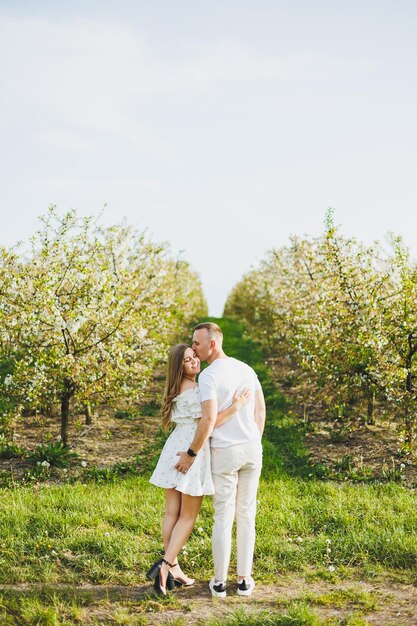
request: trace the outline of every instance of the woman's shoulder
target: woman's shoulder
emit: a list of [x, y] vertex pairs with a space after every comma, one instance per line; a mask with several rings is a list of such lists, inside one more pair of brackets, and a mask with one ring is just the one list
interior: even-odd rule
[[199, 389], [198, 385], [193, 387], [189, 387], [180, 392], [174, 399], [175, 402], [179, 399], [183, 399], [188, 397], [188, 394], [192, 396], [193, 395], [198, 395], [199, 393]]
[[173, 402], [173, 407], [172, 418], [175, 422], [175, 417], [190, 417], [195, 418], [196, 416], [201, 417], [201, 397], [199, 387], [198, 387], [187, 388], [176, 397]]

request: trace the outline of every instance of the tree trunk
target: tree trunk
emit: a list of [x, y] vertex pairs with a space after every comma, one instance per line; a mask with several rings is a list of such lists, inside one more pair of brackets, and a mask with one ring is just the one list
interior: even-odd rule
[[61, 398], [61, 440], [65, 447], [68, 443], [68, 424], [69, 420], [70, 398], [70, 394], [63, 394]]
[[404, 440], [405, 445], [406, 443], [406, 449], [413, 453], [414, 451], [414, 423], [413, 419], [411, 415], [407, 415], [405, 419]]
[[405, 365], [407, 373], [406, 384], [406, 388], [408, 392], [412, 393], [413, 389], [412, 374], [412, 368], [413, 358], [417, 348], [413, 345], [413, 335], [409, 333], [408, 340], [408, 344], [409, 348], [406, 356]]
[[85, 422], [86, 425], [91, 425], [92, 423], [92, 414], [90, 402], [87, 401], [84, 406]]
[[407, 370], [406, 384], [406, 388], [409, 393], [412, 393], [413, 390], [412, 377], [411, 367], [408, 367]]
[[[409, 349], [406, 358], [406, 369], [407, 373], [406, 382], [406, 389], [408, 393], [412, 394], [414, 390], [412, 371], [413, 358], [416, 352], [416, 348], [413, 342], [413, 335], [409, 333], [408, 342]], [[414, 426], [415, 422], [414, 415], [410, 414], [410, 409], [408, 408], [405, 418], [405, 443], [407, 448], [410, 452], [414, 452]]]
[[61, 440], [66, 447], [68, 443], [68, 429], [70, 406], [70, 401], [75, 391], [75, 386], [72, 380], [66, 377], [63, 382], [63, 391], [61, 397]]
[[367, 409], [367, 424], [371, 425], [375, 424], [374, 409], [375, 392], [371, 391], [368, 396]]

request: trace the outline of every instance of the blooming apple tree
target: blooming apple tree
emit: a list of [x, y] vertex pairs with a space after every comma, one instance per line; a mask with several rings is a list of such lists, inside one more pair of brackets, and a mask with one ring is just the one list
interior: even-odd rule
[[365, 246], [353, 238], [344, 237], [334, 225], [331, 211], [327, 216], [324, 234], [315, 240], [292, 237], [289, 246], [269, 252], [258, 268], [250, 271], [232, 290], [225, 307], [225, 315], [245, 320], [261, 343], [272, 356], [278, 354], [296, 364], [302, 375], [306, 397], [324, 404], [335, 418], [347, 416], [351, 412], [362, 412], [368, 422], [373, 422], [376, 399], [382, 414], [397, 418], [400, 425], [404, 451], [414, 450], [417, 421], [417, 395], [415, 389], [417, 361], [417, 269], [401, 240], [394, 237], [387, 252], [378, 244]]
[[154, 366], [165, 359], [168, 348], [193, 320], [205, 314], [206, 307], [199, 280], [185, 262], [172, 260], [167, 244], [155, 244], [126, 224], [104, 229], [90, 218], [79, 218], [74, 210], [61, 217], [53, 207], [41, 221], [43, 226], [32, 238], [29, 252], [24, 256], [14, 250], [2, 250], [0, 272], [1, 286], [0, 291], [1, 341], [2, 361], [5, 357], [12, 366], [2, 382], [2, 394], [15, 399], [16, 408], [59, 404], [61, 417], [61, 438], [65, 445], [68, 440], [68, 423], [71, 405], [75, 400], [85, 406], [129, 397], [132, 402], [140, 401]]

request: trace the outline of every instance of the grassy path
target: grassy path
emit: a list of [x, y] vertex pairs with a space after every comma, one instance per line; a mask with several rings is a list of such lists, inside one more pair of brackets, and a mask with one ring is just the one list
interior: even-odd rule
[[224, 601], [213, 601], [205, 583], [197, 583], [193, 589], [178, 590], [167, 598], [158, 598], [149, 593], [149, 588], [117, 585], [96, 585], [86, 584], [76, 588], [66, 585], [45, 586], [33, 584], [14, 587], [0, 587], [4, 599], [2, 606], [8, 609], [7, 615], [3, 612], [1, 624], [164, 624], [172, 626], [196, 625], [227, 626], [270, 624], [274, 625], [347, 626], [410, 624], [417, 624], [417, 591], [414, 587], [395, 584], [344, 582], [333, 588], [325, 583], [309, 583], [294, 576], [272, 585], [258, 585], [256, 593], [250, 600], [231, 595]]
[[304, 444], [302, 427], [289, 417], [287, 402], [275, 390], [262, 354], [239, 325], [228, 320], [218, 320], [226, 333], [225, 352], [251, 364], [257, 371], [264, 387], [268, 411], [264, 443], [264, 469], [259, 492], [257, 545], [254, 568], [258, 586], [256, 594], [249, 602], [231, 595], [224, 604], [213, 602], [207, 593], [206, 582], [211, 575], [211, 501], [206, 498], [195, 530], [180, 558], [183, 566], [201, 582], [193, 589], [176, 591], [165, 600], [154, 598], [143, 573], [160, 552], [160, 520], [163, 507], [163, 493], [147, 483], [150, 469], [156, 461], [162, 442], [161, 434], [149, 442], [140, 459], [121, 478], [114, 471], [91, 473], [89, 481], [51, 485], [47, 483], [0, 490], [0, 624], [44, 625], [101, 624], [220, 624], [345, 625], [358, 626], [366, 624], [416, 624], [417, 536], [417, 500], [415, 492], [395, 483], [367, 485], [335, 482], [321, 479], [319, 469], [311, 464]]

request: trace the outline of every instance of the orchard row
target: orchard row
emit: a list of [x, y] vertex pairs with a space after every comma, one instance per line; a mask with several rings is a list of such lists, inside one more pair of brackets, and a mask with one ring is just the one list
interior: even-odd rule
[[65, 445], [68, 439], [68, 424], [70, 411], [75, 408], [88, 414], [95, 405], [128, 398], [132, 403], [141, 401], [152, 372], [158, 364], [165, 360], [168, 349], [195, 319], [208, 314], [199, 279], [185, 261], [173, 259], [167, 244], [152, 243], [145, 235], [124, 224], [105, 229], [90, 218], [80, 218], [73, 210], [61, 217], [53, 207], [41, 221], [41, 227], [31, 239], [28, 249], [23, 251], [18, 247], [0, 250], [0, 423], [4, 426], [23, 412], [34, 408], [44, 412], [58, 406], [61, 417], [61, 437]]
[[316, 402], [337, 419], [348, 419], [351, 413], [362, 413], [367, 421], [374, 421], [376, 410], [380, 417], [395, 419], [400, 426], [402, 450], [406, 453], [412, 453], [415, 447], [417, 416], [416, 374], [417, 368], [417, 269], [401, 239], [392, 235], [386, 249], [379, 244], [366, 246], [354, 239], [343, 236], [334, 225], [332, 211], [328, 211], [324, 235], [316, 239], [292, 237], [288, 246], [270, 251], [258, 267], [245, 275], [232, 291], [227, 301], [224, 314], [246, 322], [252, 333], [270, 354], [291, 363], [300, 374], [305, 403]]

